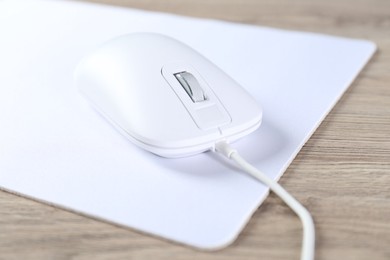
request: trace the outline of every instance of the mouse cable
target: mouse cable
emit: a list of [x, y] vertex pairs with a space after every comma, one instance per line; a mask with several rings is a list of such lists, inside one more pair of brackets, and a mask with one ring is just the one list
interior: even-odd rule
[[220, 153], [229, 159], [233, 160], [240, 168], [249, 174], [256, 179], [260, 181], [267, 186], [276, 194], [297, 214], [301, 221], [303, 226], [303, 235], [301, 256], [301, 260], [310, 260], [314, 259], [315, 237], [315, 232], [313, 220], [309, 212], [291, 195], [280, 185], [277, 182], [270, 178], [265, 174], [254, 167], [241, 157], [235, 148], [234, 150], [227, 142], [224, 141], [216, 143], [215, 147], [215, 151]]

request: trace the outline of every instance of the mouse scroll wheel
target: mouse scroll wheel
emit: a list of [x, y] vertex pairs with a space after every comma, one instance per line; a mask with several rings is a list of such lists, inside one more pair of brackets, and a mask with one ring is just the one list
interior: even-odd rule
[[204, 92], [198, 81], [191, 73], [187, 72], [182, 72], [174, 74], [174, 75], [190, 97], [194, 103], [197, 102], [201, 102], [206, 100], [206, 97]]

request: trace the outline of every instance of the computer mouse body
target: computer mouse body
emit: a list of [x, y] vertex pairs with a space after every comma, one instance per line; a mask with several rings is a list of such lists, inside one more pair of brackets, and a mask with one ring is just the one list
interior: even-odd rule
[[122, 36], [109, 41], [98, 48], [82, 60], [75, 71], [75, 79], [79, 89], [94, 106], [103, 115], [121, 132], [137, 145], [151, 152], [164, 157], [182, 157], [199, 153], [209, 150], [213, 150], [216, 142], [223, 140], [231, 142], [252, 132], [261, 125], [262, 111], [257, 103], [241, 86], [215, 65], [190, 47], [178, 41], [163, 35], [152, 33], [135, 33]]

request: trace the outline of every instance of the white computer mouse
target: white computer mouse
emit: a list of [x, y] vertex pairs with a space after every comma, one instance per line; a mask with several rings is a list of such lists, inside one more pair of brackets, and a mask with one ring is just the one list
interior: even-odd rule
[[133, 33], [110, 40], [85, 57], [76, 68], [75, 75], [76, 82], [81, 92], [93, 105], [105, 117], [122, 133], [137, 145], [151, 152], [164, 157], [181, 157], [195, 154], [214, 149], [216, 142], [223, 140], [231, 142], [252, 132], [260, 126], [262, 118], [262, 110], [256, 101], [236, 82], [210, 61], [188, 46], [172, 38], [157, 33]]

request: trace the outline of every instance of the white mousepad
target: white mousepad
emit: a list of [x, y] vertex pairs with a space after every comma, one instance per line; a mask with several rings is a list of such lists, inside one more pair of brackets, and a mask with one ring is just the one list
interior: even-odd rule
[[175, 38], [189, 45], [213, 61], [251, 93], [264, 109], [264, 122], [256, 132], [233, 144], [247, 159], [274, 179], [278, 179], [319, 124], [377, 49], [372, 42], [307, 33], [289, 31], [120, 8], [73, 2], [51, 1], [23, 1], [7, 0], [0, 3], [0, 188], [90, 216], [159, 236], [181, 243], [204, 249], [218, 249], [234, 241], [253, 213], [267, 195], [267, 188], [212, 152], [182, 159], [164, 159], [144, 151], [131, 143], [94, 111], [78, 92], [73, 83], [73, 70], [81, 58], [89, 51], [112, 37], [138, 31], [158, 32]]

